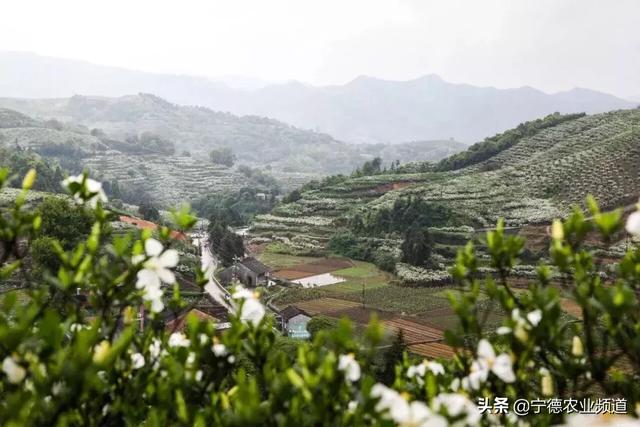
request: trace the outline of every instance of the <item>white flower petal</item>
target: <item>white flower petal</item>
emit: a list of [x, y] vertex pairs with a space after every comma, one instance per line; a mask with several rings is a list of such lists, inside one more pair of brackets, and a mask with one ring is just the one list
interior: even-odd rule
[[442, 364], [436, 362], [428, 361], [430, 362], [426, 362], [426, 367], [435, 375], [443, 375], [445, 374], [445, 370]]
[[162, 252], [163, 251], [163, 247], [161, 243], [155, 239], [151, 238], [150, 238], [145, 241], [145, 251], [148, 256], [155, 257], [159, 256]]
[[252, 299], [246, 299], [242, 304], [241, 314], [240, 317], [243, 321], [251, 323], [256, 326], [261, 322], [265, 314], [265, 310], [263, 305], [256, 299], [250, 298]]
[[244, 288], [240, 287], [240, 288], [236, 289], [232, 296], [235, 299], [253, 299], [256, 297], [255, 296], [254, 292]]
[[478, 344], [477, 354], [480, 359], [482, 359], [491, 360], [495, 358], [495, 353], [493, 348], [491, 344], [486, 339], [482, 339]]
[[640, 211], [637, 211], [630, 214], [627, 220], [626, 225], [625, 227], [627, 232], [634, 235], [640, 234]]
[[396, 423], [400, 424], [407, 423], [410, 419], [410, 408], [409, 404], [403, 397], [398, 394], [391, 402], [389, 408], [389, 415]]
[[500, 326], [496, 331], [497, 334], [500, 335], [506, 335], [511, 333], [512, 331], [513, 330], [509, 327], [505, 326]]
[[140, 353], [135, 353], [131, 355], [132, 367], [134, 369], [138, 369], [142, 368], [145, 364], [145, 360], [143, 355]]
[[183, 333], [179, 332], [175, 332], [170, 335], [168, 342], [169, 347], [188, 347], [190, 344], [190, 340], [186, 338], [186, 337]]
[[8, 379], [10, 383], [17, 384], [23, 381], [26, 375], [26, 369], [20, 366], [12, 357], [8, 356], [3, 360], [2, 367], [2, 371], [6, 374]]
[[158, 276], [164, 283], [171, 284], [175, 283], [176, 279], [174, 273], [170, 270], [163, 268], [158, 268], [156, 272]]
[[153, 271], [148, 269], [142, 269], [137, 273], [137, 277], [136, 288], [141, 289], [149, 287], [154, 287], [159, 288], [161, 284], [160, 279], [157, 274]]
[[361, 375], [361, 369], [358, 363], [352, 354], [345, 355], [340, 355], [339, 357], [338, 370], [345, 372], [345, 376], [346, 380], [350, 382], [354, 382], [359, 380]]
[[227, 350], [225, 345], [220, 343], [215, 343], [217, 344], [213, 344], [212, 349], [213, 353], [218, 357], [223, 357], [227, 355]]
[[164, 267], [171, 268], [176, 267], [179, 261], [179, 255], [177, 250], [173, 249], [167, 249], [159, 258], [159, 263]]
[[162, 300], [163, 299], [154, 299], [153, 301], [152, 299], [151, 310], [152, 312], [157, 313], [161, 313], [164, 308], [164, 304]]
[[538, 325], [542, 318], [542, 311], [539, 309], [537, 309], [527, 314], [527, 318], [529, 321], [534, 327]]
[[512, 364], [511, 357], [507, 354], [501, 354], [496, 358], [494, 363], [491, 369], [493, 373], [497, 376], [503, 381], [507, 383], [511, 383], [515, 381], [515, 375], [512, 368]]
[[99, 182], [89, 178], [86, 181], [86, 186], [87, 190], [91, 193], [97, 193], [102, 191], [102, 184]]

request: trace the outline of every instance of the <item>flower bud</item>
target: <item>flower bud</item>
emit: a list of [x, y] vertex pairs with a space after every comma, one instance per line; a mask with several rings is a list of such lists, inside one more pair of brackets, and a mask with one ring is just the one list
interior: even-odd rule
[[106, 358], [108, 354], [110, 349], [110, 345], [109, 341], [105, 340], [101, 342], [95, 347], [93, 357], [93, 361], [98, 364], [101, 364]]
[[542, 375], [541, 387], [543, 396], [552, 396], [554, 392], [554, 389], [553, 380], [549, 371], [545, 370]]
[[582, 342], [578, 336], [574, 336], [572, 342], [572, 349], [571, 351], [573, 356], [577, 357], [581, 357], [582, 356], [584, 351]]
[[515, 329], [514, 334], [514, 335], [520, 342], [525, 343], [527, 342], [529, 338], [528, 333], [522, 324], [518, 324]]
[[555, 219], [552, 224], [551, 231], [551, 235], [554, 240], [558, 240], [559, 241], [564, 239], [564, 233], [563, 226], [562, 222], [558, 219]]

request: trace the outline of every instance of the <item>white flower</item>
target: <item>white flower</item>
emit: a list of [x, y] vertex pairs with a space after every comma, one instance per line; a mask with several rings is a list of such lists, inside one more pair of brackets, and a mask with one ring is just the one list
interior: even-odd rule
[[472, 363], [470, 374], [462, 380], [463, 387], [467, 389], [470, 388], [476, 390], [480, 388], [480, 384], [487, 380], [489, 372], [493, 372], [498, 378], [507, 383], [515, 382], [515, 375], [513, 371], [511, 358], [506, 352], [496, 357], [493, 347], [486, 339], [482, 339], [478, 345], [477, 354], [478, 358]]
[[388, 416], [400, 426], [447, 426], [447, 421], [441, 416], [432, 412], [423, 402], [415, 401], [410, 403], [401, 395], [394, 390], [387, 387], [379, 383], [374, 385], [371, 391], [371, 396], [380, 399], [376, 405], [375, 410], [379, 412], [383, 412], [388, 411]]
[[500, 335], [506, 335], [512, 332], [512, 330], [510, 327], [504, 326], [500, 326], [496, 331], [497, 334]]
[[478, 357], [478, 361], [492, 371], [497, 376], [506, 383], [511, 383], [515, 381], [515, 375], [512, 368], [512, 362], [511, 358], [508, 354], [504, 353], [496, 357], [493, 347], [486, 339], [482, 339], [479, 343], [477, 353]]
[[[162, 299], [163, 292], [161, 288], [161, 283], [164, 282], [170, 284], [175, 282], [175, 277], [173, 273], [169, 268], [175, 267], [178, 263], [179, 259], [178, 252], [172, 249], [163, 250], [162, 244], [154, 239], [150, 238], [145, 241], [145, 252], [148, 258], [143, 265], [143, 269], [138, 272], [136, 286], [137, 289], [144, 289], [143, 299], [151, 302], [151, 310], [156, 313], [162, 311], [164, 307]], [[134, 264], [137, 264], [143, 260], [145, 256], [137, 256], [132, 259]]]
[[423, 362], [417, 365], [410, 366], [407, 371], [407, 378], [413, 378], [417, 376], [417, 380], [420, 385], [424, 383], [422, 379], [425, 376], [427, 369], [435, 375], [443, 375], [445, 372], [444, 367], [439, 363], [431, 361], [424, 360]]
[[348, 403], [348, 407], [347, 408], [350, 413], [351, 413], [355, 412], [358, 406], [358, 402], [353, 400]]
[[[239, 304], [234, 304], [235, 314], [239, 316], [242, 321], [251, 323], [256, 327], [262, 320], [266, 313], [264, 306], [260, 302], [258, 298], [258, 294], [243, 288], [239, 288], [232, 296], [234, 300], [239, 300]], [[240, 313], [237, 312], [240, 308]]]
[[536, 309], [527, 314], [527, 318], [529, 321], [534, 327], [538, 325], [542, 318], [542, 312], [540, 309]]
[[168, 342], [169, 347], [189, 347], [190, 343], [190, 340], [186, 338], [186, 337], [183, 333], [179, 332], [175, 332], [170, 335]]
[[149, 347], [149, 351], [150, 355], [153, 359], [157, 359], [160, 356], [161, 352], [161, 341], [155, 337]]
[[197, 370], [195, 374], [195, 379], [198, 383], [199, 382], [201, 381], [203, 376], [203, 371], [201, 370]]
[[629, 215], [625, 227], [627, 232], [634, 235], [640, 234], [640, 211], [636, 211]]
[[26, 375], [26, 370], [21, 366], [11, 357], [7, 356], [3, 361], [2, 368], [3, 372], [7, 375], [9, 382], [15, 384], [22, 382]]
[[215, 356], [219, 357], [223, 357], [227, 355], [227, 350], [225, 345], [220, 343], [216, 343], [212, 345], [212, 350]]
[[343, 371], [345, 375], [346, 380], [350, 382], [355, 382], [359, 380], [361, 375], [361, 369], [359, 364], [355, 359], [353, 354], [348, 354], [346, 355], [340, 355], [339, 357], [338, 370]]
[[443, 365], [437, 362], [429, 361], [424, 362], [424, 363], [429, 370], [435, 375], [444, 375], [445, 371]]
[[481, 418], [481, 414], [476, 405], [463, 395], [455, 393], [443, 393], [435, 397], [433, 403], [433, 408], [437, 411], [444, 407], [446, 410], [448, 415], [454, 417], [464, 414], [466, 414], [466, 425], [478, 425]]
[[145, 364], [145, 360], [143, 355], [140, 353], [135, 353], [131, 355], [131, 357], [132, 365], [133, 369], [138, 369], [142, 368]]
[[407, 376], [408, 378], [412, 378], [416, 377], [416, 375], [420, 378], [424, 377], [426, 373], [426, 367], [425, 363], [421, 363], [419, 364], [410, 366], [407, 371]]
[[[86, 202], [90, 207], [95, 208], [98, 202], [106, 203], [108, 200], [102, 188], [102, 184], [100, 182], [87, 178], [83, 175], [78, 175], [76, 176], [71, 176], [62, 181], [62, 186], [72, 193], [74, 199], [77, 204], [83, 204]], [[84, 184], [83, 188], [78, 189], [78, 188], [73, 189], [70, 187], [77, 187], [73, 184]]]

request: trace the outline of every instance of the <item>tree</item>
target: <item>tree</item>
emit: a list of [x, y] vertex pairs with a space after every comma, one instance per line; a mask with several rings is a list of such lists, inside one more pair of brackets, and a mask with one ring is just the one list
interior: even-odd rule
[[231, 148], [229, 147], [221, 147], [216, 149], [215, 149], [210, 152], [210, 157], [211, 161], [215, 164], [223, 165], [228, 167], [232, 167], [236, 161], [236, 157]]
[[334, 319], [321, 315], [317, 315], [312, 318], [307, 324], [307, 330], [311, 335], [314, 339], [320, 332], [324, 331], [328, 331], [336, 329], [338, 325], [338, 321]]
[[139, 208], [139, 212], [145, 220], [156, 222], [160, 219], [160, 213], [158, 209], [153, 205], [149, 203], [142, 203]]
[[54, 238], [59, 241], [63, 248], [69, 249], [77, 244], [81, 239], [89, 234], [93, 223], [91, 215], [81, 207], [71, 205], [69, 201], [65, 199], [56, 197], [46, 197], [36, 210], [42, 217], [41, 231], [44, 236]]
[[244, 255], [244, 243], [242, 237], [232, 232], [227, 232], [222, 238], [217, 252], [223, 265], [226, 266], [233, 264], [234, 260], [238, 258], [242, 258]]
[[395, 367], [402, 362], [403, 356], [407, 348], [404, 339], [402, 329], [399, 329], [389, 347], [383, 351], [379, 353], [377, 362], [373, 367], [375, 374], [377, 380], [387, 385], [391, 386], [396, 376]]
[[296, 189], [294, 189], [285, 197], [283, 201], [286, 203], [292, 203], [297, 201], [301, 199], [301, 195], [300, 190]]
[[57, 272], [60, 265], [60, 261], [54, 248], [55, 237], [41, 236], [31, 242], [31, 254], [34, 266], [39, 276], [44, 270], [54, 274]]
[[401, 246], [403, 261], [417, 266], [421, 266], [425, 265], [431, 256], [432, 246], [433, 242], [427, 230], [421, 227], [419, 223], [414, 222], [405, 234], [404, 240]]

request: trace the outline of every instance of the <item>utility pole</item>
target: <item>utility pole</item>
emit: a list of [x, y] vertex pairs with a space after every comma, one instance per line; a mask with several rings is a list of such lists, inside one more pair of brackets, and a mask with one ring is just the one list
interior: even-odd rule
[[362, 284], [362, 308], [364, 311], [365, 307], [365, 294], [366, 282], [366, 278], [364, 278]]

